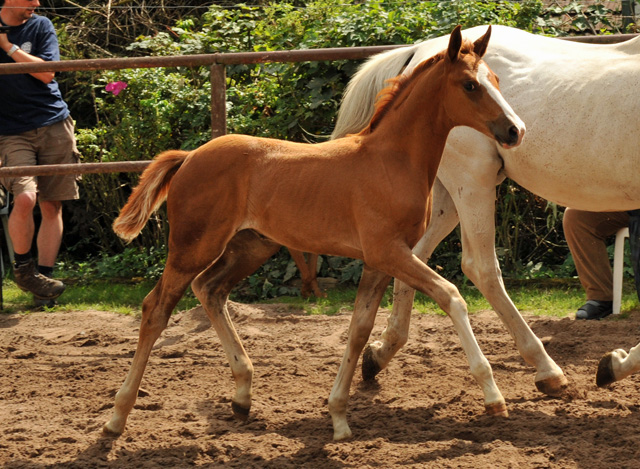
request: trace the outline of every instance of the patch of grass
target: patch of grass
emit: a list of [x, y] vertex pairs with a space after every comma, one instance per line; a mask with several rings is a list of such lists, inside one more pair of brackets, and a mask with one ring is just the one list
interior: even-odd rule
[[[154, 287], [156, 281], [145, 281], [131, 282], [98, 280], [94, 282], [77, 282], [66, 280], [67, 288], [58, 301], [58, 305], [46, 310], [53, 311], [88, 310], [112, 311], [123, 314], [140, 314], [143, 299]], [[572, 316], [585, 300], [584, 293], [579, 283], [569, 280], [555, 280], [546, 282], [534, 281], [511, 282], [507, 284], [507, 291], [518, 309], [523, 313], [559, 317]], [[300, 309], [309, 314], [324, 314], [329, 315], [353, 311], [356, 293], [356, 287], [337, 287], [327, 291], [327, 298], [304, 299], [298, 296], [285, 296], [263, 302], [268, 303], [284, 303], [295, 309]], [[4, 312], [27, 312], [34, 309], [32, 295], [21, 291], [11, 280], [5, 278], [3, 286]], [[492, 309], [478, 289], [470, 285], [463, 285], [458, 288], [466, 302], [470, 314]], [[623, 285], [622, 312], [638, 308], [638, 300], [633, 282], [629, 280]], [[413, 308], [424, 314], [445, 314], [433, 301], [424, 295], [417, 293]], [[199, 302], [189, 288], [175, 310], [185, 310], [197, 306]], [[388, 288], [381, 303], [382, 308], [391, 308], [393, 287], [392, 283]], [[234, 301], [246, 302], [240, 298]]]
[[[515, 305], [522, 313], [528, 314], [557, 317], [573, 316], [575, 312], [585, 301], [585, 294], [577, 279], [548, 279], [541, 280], [507, 281], [506, 289]], [[305, 300], [299, 297], [281, 297], [267, 301], [271, 303], [285, 303], [304, 310], [309, 314], [334, 314], [345, 311], [353, 311], [356, 293], [356, 288], [336, 288], [326, 292], [328, 298], [310, 299]], [[459, 286], [459, 291], [467, 303], [468, 310], [470, 314], [493, 309], [489, 303], [475, 286], [470, 284]], [[445, 314], [434, 301], [421, 293], [417, 293], [414, 302], [414, 309], [425, 314]], [[629, 280], [623, 285], [622, 312], [638, 307], [638, 300], [633, 282]], [[392, 308], [392, 299], [393, 285], [389, 285], [381, 303], [382, 308]]]
[[[536, 280], [506, 281], [506, 289], [511, 299], [521, 313], [544, 316], [561, 317], [573, 316], [576, 310], [585, 303], [586, 299], [584, 291], [578, 281], [574, 279], [547, 279], [547, 281]], [[492, 310], [493, 308], [477, 288], [471, 285], [458, 287], [467, 304], [469, 313], [471, 314], [486, 310]], [[629, 280], [624, 282], [621, 308], [622, 312], [638, 307], [638, 299], [633, 282]], [[430, 298], [418, 293], [413, 307], [424, 313], [444, 314], [440, 308]]]
[[[122, 282], [99, 280], [91, 283], [81, 282], [69, 282], [63, 279], [67, 285], [65, 292], [57, 301], [57, 306], [45, 309], [49, 311], [93, 310], [117, 312], [123, 314], [140, 314], [142, 301], [155, 285], [155, 281]], [[3, 286], [3, 312], [9, 313], [16, 312], [26, 312], [34, 310], [33, 296], [19, 289], [12, 280], [4, 279]], [[176, 310], [182, 310], [189, 309], [200, 304], [189, 289], [178, 304]]]
[[347, 311], [353, 311], [353, 306], [356, 295], [356, 288], [337, 287], [326, 291], [327, 298], [318, 298], [304, 299], [299, 296], [286, 296], [280, 297], [270, 300], [265, 300], [264, 303], [272, 304], [275, 303], [282, 303], [287, 304], [294, 308], [298, 308], [304, 310], [307, 314], [317, 315], [321, 314], [332, 315]]

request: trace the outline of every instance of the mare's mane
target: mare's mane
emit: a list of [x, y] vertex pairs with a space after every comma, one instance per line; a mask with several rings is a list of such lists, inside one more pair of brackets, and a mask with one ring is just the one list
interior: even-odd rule
[[[410, 74], [406, 75], [401, 74], [386, 81], [388, 85], [378, 93], [373, 116], [368, 126], [357, 135], [364, 135], [372, 132], [391, 108], [396, 99], [401, 93], [405, 89], [419, 76], [424, 72], [443, 59], [447, 55], [447, 50], [445, 50], [418, 64]], [[459, 54], [467, 54], [472, 52], [474, 48], [473, 44], [470, 40], [464, 39]]]

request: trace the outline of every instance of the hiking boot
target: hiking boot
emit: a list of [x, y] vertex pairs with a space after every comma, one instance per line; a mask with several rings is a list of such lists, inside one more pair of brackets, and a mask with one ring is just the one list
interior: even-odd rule
[[35, 298], [47, 300], [54, 299], [61, 295], [65, 289], [65, 285], [59, 280], [49, 278], [37, 272], [34, 261], [22, 265], [14, 266], [14, 276], [17, 286], [24, 291], [32, 292]]
[[597, 320], [601, 319], [611, 314], [612, 314], [612, 301], [608, 301], [588, 300], [584, 305], [580, 307], [576, 313], [576, 319]]

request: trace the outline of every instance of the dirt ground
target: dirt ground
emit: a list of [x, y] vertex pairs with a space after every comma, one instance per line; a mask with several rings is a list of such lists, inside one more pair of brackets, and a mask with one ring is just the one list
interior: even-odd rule
[[[349, 420], [355, 438], [335, 444], [326, 402], [344, 349], [350, 313], [333, 316], [309, 316], [283, 305], [243, 305], [231, 304], [236, 326], [255, 367], [253, 405], [249, 422], [241, 423], [233, 419], [229, 403], [235, 387], [223, 351], [205, 313], [199, 308], [175, 315], [154, 350], [142, 383], [143, 392], [131, 414], [124, 435], [114, 439], [101, 434], [102, 425], [111, 417], [114, 395], [127, 373], [136, 344], [139, 318], [92, 311], [0, 315], [0, 465], [4, 468], [151, 468], [223, 467], [260, 468], [424, 467], [429, 468], [638, 468], [640, 455], [640, 376], [631, 377], [604, 390], [596, 387], [593, 378], [600, 355], [620, 346], [626, 349], [640, 342], [640, 311], [633, 311], [629, 318], [588, 322], [527, 316], [527, 321], [578, 390], [572, 398], [554, 399], [539, 394], [534, 387], [534, 369], [524, 363], [493, 311], [472, 314], [471, 321], [479, 342], [491, 364], [510, 411], [509, 419], [484, 416], [482, 393], [471, 376], [455, 333], [447, 317], [414, 313], [409, 342], [374, 383], [363, 383], [358, 369], [351, 391]], [[385, 327], [388, 311], [380, 311], [373, 334], [375, 339]]]

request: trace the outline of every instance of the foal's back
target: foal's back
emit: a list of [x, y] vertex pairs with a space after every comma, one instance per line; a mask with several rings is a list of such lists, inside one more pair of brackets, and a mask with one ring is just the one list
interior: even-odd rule
[[[427, 202], [422, 180], [411, 179], [411, 169], [398, 166], [393, 172], [381, 156], [379, 145], [369, 145], [366, 138], [356, 135], [317, 144], [308, 144], [240, 135], [227, 135], [213, 140], [192, 152], [173, 179], [167, 201], [171, 227], [187, 226], [192, 227], [217, 219], [211, 215], [223, 216], [239, 230], [253, 229], [293, 249], [362, 259], [363, 254], [356, 228], [371, 229], [380, 227], [362, 226], [360, 220], [372, 211], [390, 212], [414, 224], [424, 219]], [[388, 224], [396, 231], [401, 223], [387, 216], [377, 224]], [[389, 197], [395, 188], [400, 189], [397, 197]], [[416, 242], [422, 230], [412, 237], [411, 242]], [[188, 206], [182, 202], [188, 198]]]

